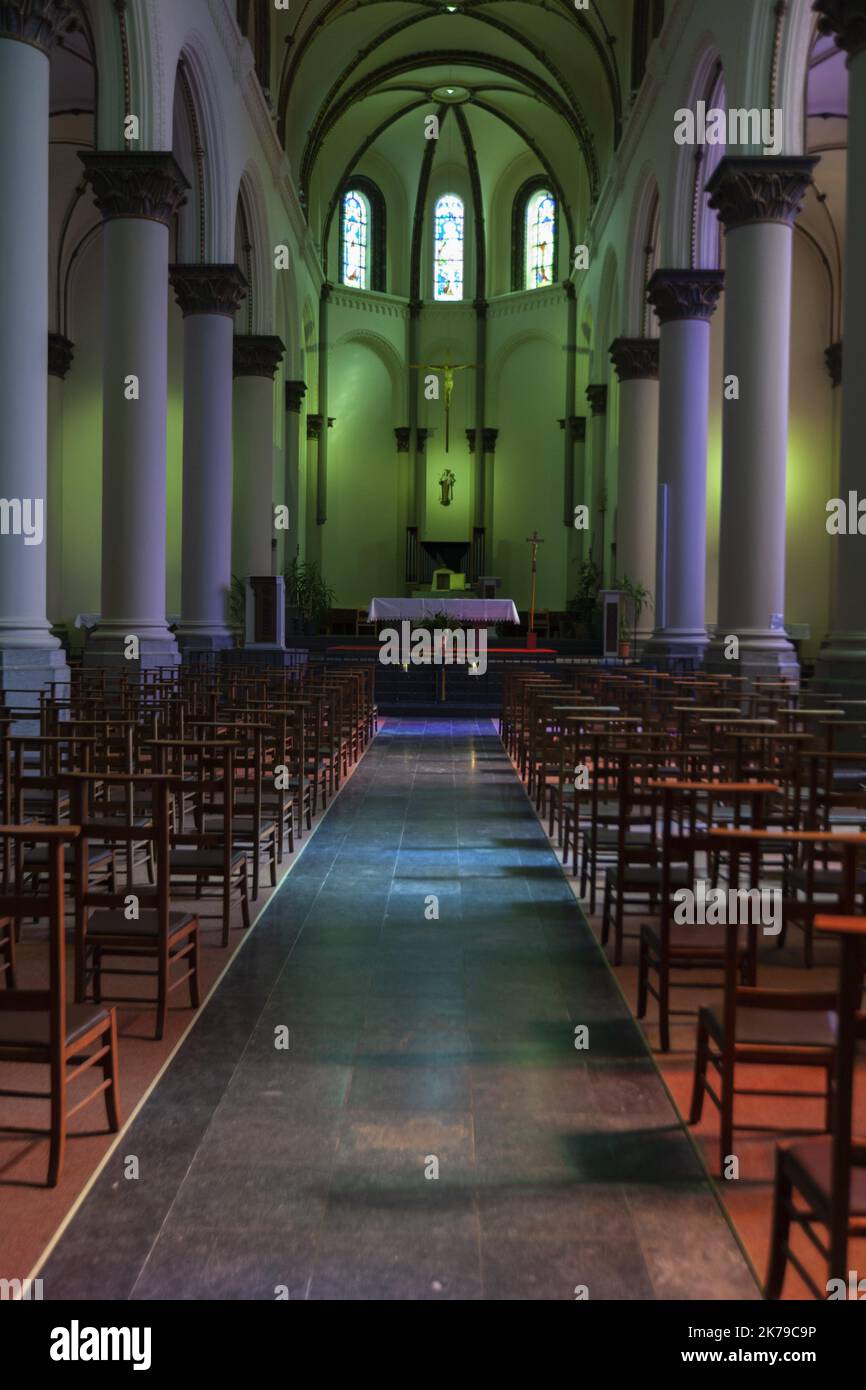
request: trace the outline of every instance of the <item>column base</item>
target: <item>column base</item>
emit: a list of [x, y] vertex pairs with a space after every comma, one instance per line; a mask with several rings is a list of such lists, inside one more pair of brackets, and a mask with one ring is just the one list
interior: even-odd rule
[[[704, 661], [704, 668], [708, 674], [740, 675], [750, 680], [760, 677], [786, 678], [800, 683], [800, 668], [794, 648], [790, 641], [777, 633], [731, 632], [713, 638], [707, 650]], [[725, 657], [725, 647], [731, 636], [737, 636], [739, 643], [739, 656], [734, 658]]]
[[191, 621], [181, 623], [175, 634], [178, 646], [182, 654], [189, 652], [200, 652], [211, 653], [233, 648], [235, 641], [233, 631], [224, 625]]
[[866, 632], [845, 632], [841, 633], [830, 633], [820, 651], [815, 666], [814, 686], [829, 692], [839, 691], [840, 703], [844, 704], [845, 699], [858, 700], [866, 698]]
[[692, 669], [698, 667], [702, 664], [709, 640], [705, 629], [684, 630], [668, 629], [655, 630], [640, 652], [641, 659], [656, 664], [660, 669], [685, 668]]
[[0, 686], [4, 693], [7, 703], [18, 708], [39, 708], [39, 692], [52, 688], [52, 693], [59, 699], [68, 699], [70, 674], [65, 652], [58, 644], [50, 646], [17, 648], [8, 646], [0, 646]]
[[[165, 624], [146, 624], [111, 620], [101, 623], [88, 634], [83, 656], [83, 667], [106, 667], [137, 673], [161, 667], [180, 665], [180, 655], [176, 639]], [[127, 656], [130, 637], [138, 638], [138, 656]]]

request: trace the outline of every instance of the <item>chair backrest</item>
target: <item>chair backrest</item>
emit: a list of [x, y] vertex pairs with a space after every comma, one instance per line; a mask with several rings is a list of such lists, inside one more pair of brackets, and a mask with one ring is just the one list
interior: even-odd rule
[[0, 994], [0, 1012], [47, 1012], [50, 1023], [50, 1046], [58, 1061], [66, 1036], [67, 975], [64, 901], [65, 849], [79, 838], [78, 825], [50, 826], [1, 824], [0, 841], [5, 843], [46, 845], [48, 853], [47, 889], [40, 892], [21, 893], [3, 890], [0, 894], [0, 915], [19, 916], [47, 916], [49, 923], [49, 958], [48, 987], [41, 989], [4, 989]]

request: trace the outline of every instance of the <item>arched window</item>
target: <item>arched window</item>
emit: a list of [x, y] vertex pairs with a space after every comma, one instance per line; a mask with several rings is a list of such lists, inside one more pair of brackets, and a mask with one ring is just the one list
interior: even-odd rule
[[528, 289], [538, 288], [552, 284], [555, 272], [556, 224], [556, 202], [553, 194], [547, 189], [539, 189], [528, 199], [525, 217], [524, 242], [525, 246], [524, 287]]
[[512, 260], [511, 287], [513, 291], [538, 288], [553, 284], [557, 273], [558, 211], [558, 198], [543, 175], [536, 175], [525, 181], [516, 194], [512, 210]]
[[463, 299], [464, 271], [464, 205], [460, 198], [452, 194], [445, 194], [436, 201], [434, 213], [434, 299], [442, 301], [458, 301]]
[[358, 189], [352, 188], [343, 194], [341, 221], [341, 282], [354, 289], [370, 289], [370, 261], [371, 215], [370, 204], [365, 194]]

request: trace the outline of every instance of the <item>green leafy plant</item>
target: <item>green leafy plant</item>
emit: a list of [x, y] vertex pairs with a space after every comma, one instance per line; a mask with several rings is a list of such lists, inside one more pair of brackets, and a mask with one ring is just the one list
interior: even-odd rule
[[334, 603], [335, 591], [325, 582], [317, 561], [301, 561], [295, 556], [284, 571], [286, 607], [300, 611], [305, 619], [320, 626], [325, 616]]
[[599, 591], [601, 587], [603, 576], [601, 568], [593, 559], [589, 558], [582, 563], [578, 570], [578, 581], [576, 595], [568, 602], [567, 609], [577, 623], [590, 627], [599, 609]]
[[245, 611], [246, 593], [244, 581], [238, 575], [232, 575], [229, 599], [229, 614], [231, 625], [243, 631], [245, 624]]
[[[653, 609], [653, 600], [651, 592], [640, 582], [632, 581], [628, 575], [624, 576], [612, 586], [624, 595], [629, 603], [621, 608], [620, 627], [620, 639], [624, 641], [632, 640], [636, 646], [639, 621], [645, 608]], [[629, 607], [631, 614], [631, 625], [628, 619]]]

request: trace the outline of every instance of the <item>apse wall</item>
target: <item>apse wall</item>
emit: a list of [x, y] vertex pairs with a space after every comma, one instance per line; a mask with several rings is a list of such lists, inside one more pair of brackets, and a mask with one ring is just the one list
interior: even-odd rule
[[402, 590], [402, 582], [396, 571], [398, 528], [398, 469], [406, 456], [397, 456], [394, 432], [392, 376], [379, 350], [364, 341], [350, 341], [335, 346], [329, 357], [329, 412], [336, 420], [328, 438], [328, 520], [320, 529], [322, 573], [335, 592], [336, 606], [365, 606], [373, 594], [385, 595]]

